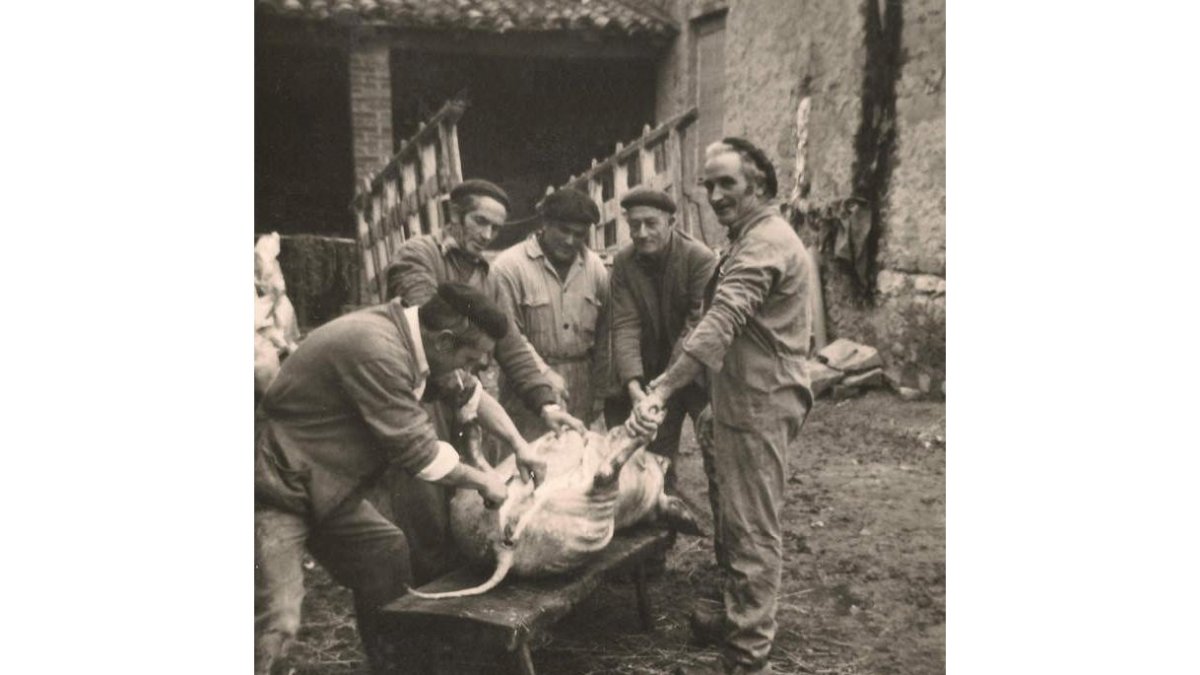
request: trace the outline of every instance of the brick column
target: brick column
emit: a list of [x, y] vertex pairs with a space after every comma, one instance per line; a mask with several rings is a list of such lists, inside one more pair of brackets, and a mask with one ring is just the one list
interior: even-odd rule
[[392, 109], [389, 58], [389, 47], [382, 44], [365, 44], [354, 47], [350, 56], [350, 78], [352, 126], [356, 180], [384, 167], [391, 158], [393, 151]]

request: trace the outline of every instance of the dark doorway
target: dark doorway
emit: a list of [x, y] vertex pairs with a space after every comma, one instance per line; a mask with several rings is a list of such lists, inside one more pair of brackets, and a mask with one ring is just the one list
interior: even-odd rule
[[529, 216], [549, 185], [557, 185], [588, 168], [592, 159], [602, 159], [613, 153], [616, 141], [628, 141], [640, 135], [644, 124], [654, 124], [655, 70], [651, 60], [554, 59], [434, 54], [394, 50], [391, 60], [395, 140], [397, 148], [417, 131], [417, 125], [438, 110], [444, 101], [465, 90], [470, 104], [458, 125], [459, 141], [464, 177], [484, 177], [500, 183], [512, 197], [511, 220]]
[[354, 222], [349, 207], [354, 191], [354, 171], [349, 98], [348, 58], [342, 50], [258, 44], [255, 57], [255, 232], [277, 231], [283, 234], [316, 234], [354, 237]]

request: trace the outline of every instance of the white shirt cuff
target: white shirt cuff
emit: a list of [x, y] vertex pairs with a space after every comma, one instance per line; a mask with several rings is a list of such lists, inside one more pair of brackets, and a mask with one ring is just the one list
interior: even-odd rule
[[434, 459], [415, 475], [419, 479], [429, 482], [437, 481], [445, 476], [459, 464], [459, 456], [451, 445], [443, 441], [437, 441], [438, 452]]

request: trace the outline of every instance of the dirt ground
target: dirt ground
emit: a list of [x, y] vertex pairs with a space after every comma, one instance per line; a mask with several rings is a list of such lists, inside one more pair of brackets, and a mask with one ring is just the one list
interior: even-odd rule
[[[771, 661], [776, 672], [848, 675], [918, 675], [945, 671], [945, 405], [937, 402], [904, 402], [889, 393], [873, 392], [864, 397], [838, 402], [818, 401], [789, 460], [789, 480], [785, 513], [785, 566], [778, 619], [780, 627]], [[718, 578], [710, 540], [682, 537], [668, 558], [666, 571], [651, 582], [650, 593], [658, 627], [651, 635], [639, 632], [632, 583], [616, 581], [602, 588], [558, 625], [548, 640], [533, 652], [540, 673], [571, 675], [614, 673], [667, 673], [676, 665], [716, 654], [688, 645], [687, 611], [696, 602], [714, 596]], [[300, 674], [327, 675], [367, 672], [353, 625], [350, 596], [315, 565], [306, 579], [309, 588], [296, 657], [305, 665]], [[678, 467], [683, 493], [695, 505], [708, 505], [699, 452], [688, 429]]]

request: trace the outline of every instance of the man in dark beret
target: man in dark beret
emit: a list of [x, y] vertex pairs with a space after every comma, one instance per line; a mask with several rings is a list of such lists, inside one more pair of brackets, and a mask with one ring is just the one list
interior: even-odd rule
[[[407, 306], [419, 306], [433, 297], [440, 283], [455, 281], [483, 291], [491, 266], [481, 255], [506, 220], [509, 200], [504, 190], [487, 180], [471, 179], [458, 184], [450, 191], [449, 218], [441, 232], [411, 237], [394, 250], [391, 264], [387, 270], [388, 299], [398, 298]], [[418, 585], [441, 575], [463, 561], [449, 530], [449, 503], [454, 491], [438, 485], [418, 481], [402, 472], [395, 472], [384, 482], [391, 495], [391, 515], [408, 535], [412, 548], [414, 574]], [[542, 372], [541, 362], [529, 347], [512, 321], [507, 334], [496, 342], [494, 358], [516, 395], [506, 403], [527, 416], [536, 414], [549, 429], [583, 428], [583, 424], [559, 405], [554, 384]], [[426, 407], [441, 440], [450, 442], [464, 455], [468, 450], [463, 427], [456, 422], [453, 407], [435, 400]], [[465, 373], [455, 377], [469, 387], [478, 382], [473, 374]]]
[[[413, 582], [409, 553], [412, 541], [362, 497], [389, 465], [395, 465], [421, 482], [477, 490], [490, 505], [498, 505], [507, 497], [506, 477], [460, 463], [457, 452], [439, 439], [422, 403], [448, 394], [433, 385], [440, 376], [480, 364], [509, 330], [508, 318], [481, 291], [461, 284], [442, 284], [425, 305], [407, 308], [396, 300], [345, 315], [315, 329], [285, 362], [264, 395], [256, 431], [255, 464], [255, 601], [256, 673], [288, 672], [281, 662], [299, 627], [304, 586], [301, 557], [306, 549], [341, 584], [354, 591], [356, 621], [373, 672], [390, 672], [392, 657], [381, 635], [377, 608], [401, 595]], [[521, 458], [531, 451], [497, 402], [479, 388], [473, 395], [481, 424], [513, 445]]]
[[[644, 397], [646, 384], [664, 372], [688, 330], [701, 316], [705, 288], [715, 269], [716, 256], [709, 248], [675, 227], [676, 204], [668, 193], [639, 186], [624, 195], [620, 201], [632, 241], [616, 254], [611, 271], [611, 357], [616, 393], [605, 402], [605, 422], [610, 427], [623, 423], [629, 416], [633, 406]], [[668, 399], [666, 416], [648, 450], [675, 460], [685, 414], [697, 419], [708, 401], [707, 391], [697, 383], [691, 383]], [[667, 473], [667, 490], [674, 491], [675, 471], [673, 461]]]
[[650, 383], [647, 394], [635, 407], [630, 426], [646, 432], [674, 394], [690, 385], [703, 372], [707, 377], [713, 415], [709, 486], [715, 505], [715, 553], [723, 575], [723, 612], [693, 611], [690, 624], [697, 639], [720, 645], [721, 662], [678, 668], [684, 674], [770, 673], [767, 660], [777, 629], [776, 614], [782, 569], [782, 513], [789, 449], [795, 442], [813, 399], [805, 361], [809, 349], [812, 321], [809, 258], [799, 237], [772, 201], [778, 188], [773, 166], [761, 150], [744, 139], [730, 137], [707, 147], [702, 181], [718, 221], [728, 229], [729, 246], [718, 261], [717, 272], [706, 290], [703, 315], [681, 344], [680, 353], [663, 374]]
[[[595, 412], [595, 389], [607, 352], [596, 348], [598, 344], [606, 345], [605, 309], [608, 301], [608, 272], [602, 260], [588, 246], [592, 228], [599, 219], [599, 208], [585, 193], [565, 187], [547, 196], [539, 206], [540, 229], [527, 240], [501, 253], [495, 261], [488, 282], [489, 292], [503, 310], [515, 319], [518, 329], [540, 357], [540, 368], [552, 378], [560, 378], [565, 382], [567, 408], [573, 416], [589, 423]], [[514, 420], [527, 440], [534, 440], [548, 430], [544, 421], [510, 407]], [[501, 382], [500, 399], [506, 405], [515, 404], [518, 392], [506, 376]]]

